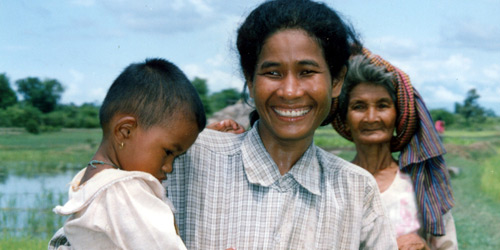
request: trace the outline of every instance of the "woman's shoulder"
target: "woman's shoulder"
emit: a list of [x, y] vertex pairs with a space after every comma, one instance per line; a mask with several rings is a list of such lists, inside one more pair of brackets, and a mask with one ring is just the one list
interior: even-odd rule
[[326, 179], [343, 179], [347, 183], [356, 183], [367, 184], [370, 186], [376, 185], [375, 179], [373, 177], [369, 172], [362, 168], [337, 156], [318, 147], [317, 152], [319, 162], [323, 169], [324, 174]]
[[197, 139], [191, 148], [191, 150], [206, 150], [218, 153], [225, 154], [232, 154], [236, 153], [239, 149], [244, 140], [248, 133], [249, 132], [245, 132], [240, 134], [236, 134], [224, 132], [220, 132], [215, 130], [206, 129], [200, 133]]

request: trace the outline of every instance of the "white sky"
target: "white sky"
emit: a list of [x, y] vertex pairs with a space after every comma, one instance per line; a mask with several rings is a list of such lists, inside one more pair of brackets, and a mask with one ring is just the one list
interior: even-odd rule
[[[53, 78], [59, 80], [66, 88], [61, 102], [80, 104], [87, 102], [101, 103], [109, 86], [119, 73], [132, 62], [139, 62], [149, 57], [162, 57], [174, 62], [192, 79], [196, 76], [207, 79], [211, 92], [233, 87], [241, 90], [243, 86], [235, 46], [235, 30], [250, 11], [262, 1], [252, 0], [144, 0], [140, 1], [114, 0], [0, 0], [0, 73], [6, 73], [14, 89], [16, 80], [28, 77]], [[494, 0], [461, 1], [453, 0], [426, 0], [420, 1], [380, 0], [372, 1], [350, 0], [329, 0], [325, 2], [350, 21], [361, 36], [366, 47], [379, 54], [410, 75], [413, 84], [422, 95], [429, 108], [445, 108], [453, 112], [454, 102], [462, 102], [469, 89], [476, 88], [481, 97], [480, 104], [500, 114], [500, 1]]]

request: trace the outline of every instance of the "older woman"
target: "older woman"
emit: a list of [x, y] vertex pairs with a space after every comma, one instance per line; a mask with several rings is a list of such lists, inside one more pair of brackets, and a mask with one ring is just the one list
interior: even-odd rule
[[[384, 60], [365, 49], [362, 55], [354, 56], [350, 61], [350, 67], [340, 97], [334, 106], [338, 106], [333, 126], [341, 135], [355, 143], [357, 154], [351, 162], [371, 172], [376, 180], [385, 206], [395, 229], [399, 249], [425, 249], [429, 246], [433, 249], [457, 249], [457, 244], [454, 223], [450, 211], [453, 201], [449, 179], [442, 155], [445, 151], [434, 128], [428, 112], [420, 96], [411, 85], [407, 75]], [[399, 162], [394, 159], [392, 153], [400, 151]]]

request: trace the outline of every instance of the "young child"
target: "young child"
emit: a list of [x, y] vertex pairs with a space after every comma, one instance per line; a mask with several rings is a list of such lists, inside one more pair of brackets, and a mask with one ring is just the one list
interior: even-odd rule
[[[194, 87], [180, 69], [170, 62], [160, 59], [150, 59], [142, 63], [132, 64], [125, 69], [112, 84], [101, 107], [99, 116], [103, 134], [102, 142], [88, 165], [73, 178], [69, 192], [69, 200], [65, 205], [56, 207], [54, 211], [61, 215], [71, 215], [64, 225], [64, 233], [72, 249], [186, 249], [176, 230], [172, 205], [166, 197], [165, 190], [161, 183], [167, 173], [171, 172], [174, 158], [183, 153], [193, 144], [199, 134], [205, 127], [206, 119], [202, 103]], [[63, 249], [68, 246], [59, 246]]]

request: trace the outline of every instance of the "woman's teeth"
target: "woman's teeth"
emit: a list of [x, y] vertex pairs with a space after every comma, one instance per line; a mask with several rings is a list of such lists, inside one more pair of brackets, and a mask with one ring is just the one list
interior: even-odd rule
[[274, 109], [275, 112], [281, 116], [286, 117], [290, 117], [290, 118], [302, 116], [306, 114], [310, 111], [310, 109], [292, 110]]

